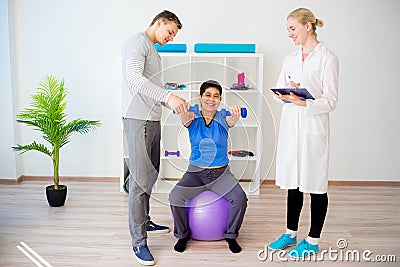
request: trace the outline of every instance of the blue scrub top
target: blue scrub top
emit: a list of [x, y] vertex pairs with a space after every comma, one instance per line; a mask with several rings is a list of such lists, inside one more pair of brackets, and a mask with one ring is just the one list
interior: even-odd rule
[[224, 166], [229, 164], [228, 153], [228, 126], [225, 117], [223, 117], [221, 111], [217, 111], [215, 116], [208, 126], [202, 116], [197, 116], [188, 127], [191, 146], [191, 155], [189, 161], [193, 166], [205, 167]]

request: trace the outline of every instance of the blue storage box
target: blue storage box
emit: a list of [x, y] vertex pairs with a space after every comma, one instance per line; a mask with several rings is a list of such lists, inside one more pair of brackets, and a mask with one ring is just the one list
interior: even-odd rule
[[254, 44], [237, 44], [217, 43], [198, 43], [194, 45], [194, 52], [199, 53], [255, 53], [256, 51], [256, 45]]
[[184, 53], [187, 51], [187, 47], [186, 44], [170, 44], [168, 43], [162, 46], [158, 44], [155, 44], [155, 47], [158, 52], [171, 52], [180, 53]]

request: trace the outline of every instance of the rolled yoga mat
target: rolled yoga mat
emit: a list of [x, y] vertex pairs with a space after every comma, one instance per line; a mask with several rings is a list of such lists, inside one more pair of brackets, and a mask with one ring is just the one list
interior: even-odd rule
[[187, 48], [186, 44], [168, 44], [168, 43], [162, 46], [158, 44], [155, 44], [155, 47], [158, 52], [169, 52], [182, 53], [186, 53], [187, 49]]
[[194, 45], [194, 52], [199, 53], [255, 53], [256, 49], [256, 45], [254, 44], [238, 44], [218, 43], [198, 43]]

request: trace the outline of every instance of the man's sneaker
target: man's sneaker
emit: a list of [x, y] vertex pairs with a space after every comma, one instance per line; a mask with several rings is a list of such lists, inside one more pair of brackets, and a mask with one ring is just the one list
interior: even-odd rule
[[281, 250], [287, 247], [295, 245], [297, 242], [297, 237], [292, 238], [290, 235], [291, 234], [282, 234], [280, 238], [273, 242], [269, 245], [269, 249], [274, 250]]
[[147, 245], [140, 245], [142, 246], [134, 247], [133, 246], [133, 251], [136, 258], [139, 263], [147, 266], [154, 265], [155, 263], [154, 259]]
[[313, 245], [309, 243], [305, 240], [302, 240], [297, 246], [288, 252], [288, 255], [293, 258], [296, 259], [303, 259], [308, 257], [318, 252], [320, 250], [319, 249], [318, 245]]
[[150, 221], [146, 228], [146, 231], [149, 233], [168, 233], [170, 231], [169, 227], [165, 226], [159, 225], [156, 224], [151, 221]]

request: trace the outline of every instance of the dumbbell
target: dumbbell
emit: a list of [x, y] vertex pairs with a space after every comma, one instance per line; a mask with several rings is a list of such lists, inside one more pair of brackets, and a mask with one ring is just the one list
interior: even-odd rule
[[[199, 114], [199, 108], [198, 104], [194, 104], [196, 105], [190, 107], [189, 110], [190, 111], [196, 113], [194, 114]], [[231, 116], [231, 115], [230, 111], [223, 108], [222, 110], [221, 108], [222, 117]], [[247, 116], [247, 109], [244, 107], [242, 107], [241, 110], [241, 116], [242, 118], [246, 118]]]
[[177, 155], [175, 156], [180, 157], [180, 152], [179, 150], [175, 151], [168, 151], [166, 149], [164, 154], [166, 158], [167, 156], [172, 155]]

